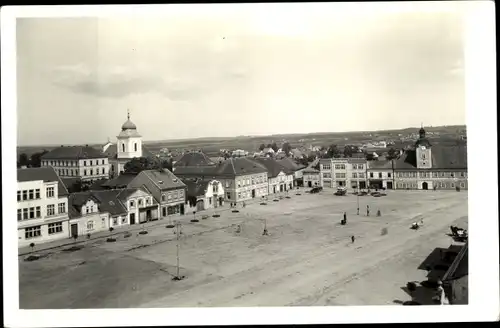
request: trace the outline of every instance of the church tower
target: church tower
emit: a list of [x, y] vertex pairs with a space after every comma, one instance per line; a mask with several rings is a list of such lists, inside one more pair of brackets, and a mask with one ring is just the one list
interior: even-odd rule
[[428, 169], [432, 168], [431, 151], [431, 145], [429, 141], [426, 137], [426, 133], [424, 127], [423, 129], [423, 125], [419, 131], [419, 138], [415, 144], [416, 159], [417, 169]]
[[122, 126], [122, 130], [117, 137], [117, 159], [127, 159], [129, 160], [135, 157], [142, 157], [142, 137], [137, 131], [136, 125], [130, 120], [130, 114], [128, 110], [127, 116], [127, 120]]

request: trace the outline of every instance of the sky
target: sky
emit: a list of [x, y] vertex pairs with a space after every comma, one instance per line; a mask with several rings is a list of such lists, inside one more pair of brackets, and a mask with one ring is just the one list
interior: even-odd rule
[[433, 125], [465, 124], [464, 45], [464, 11], [458, 2], [445, 2], [438, 7], [434, 3], [413, 4], [411, 10], [398, 11], [395, 4], [375, 7], [360, 3], [355, 6], [341, 6], [337, 3], [317, 5], [193, 5], [149, 15], [84, 17], [17, 18], [17, 104], [19, 145], [104, 143], [109, 138], [114, 142], [127, 116], [127, 109], [144, 140], [157, 140], [248, 135], [376, 130]]

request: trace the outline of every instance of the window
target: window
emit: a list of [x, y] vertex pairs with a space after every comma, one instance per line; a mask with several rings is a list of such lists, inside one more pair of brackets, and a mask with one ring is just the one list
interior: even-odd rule
[[167, 200], [166, 199], [166, 198], [165, 194], [162, 194], [161, 199], [163, 201]]
[[463, 172], [460, 173], [462, 178], [463, 177], [465, 176], [465, 173]]
[[451, 183], [451, 188], [454, 188], [455, 186], [455, 184], [453, 183]]
[[87, 222], [87, 230], [93, 230], [94, 228], [94, 221], [91, 220]]
[[134, 143], [134, 151], [137, 152], [137, 143]]
[[358, 173], [358, 177], [361, 178], [365, 178], [365, 174], [363, 173]]
[[41, 216], [41, 208], [42, 207], [38, 206], [36, 208], [36, 218], [40, 218]]
[[231, 199], [231, 195], [229, 191], [228, 193], [227, 191], [226, 196], [227, 199]]
[[31, 219], [35, 218], [35, 209], [36, 208], [32, 207], [30, 208], [29, 209], [29, 218]]
[[28, 219], [28, 208], [24, 208], [23, 211], [23, 219], [26, 220]]
[[113, 225], [117, 225], [118, 223], [118, 219], [117, 218], [113, 218]]
[[60, 214], [65, 213], [65, 209], [66, 209], [65, 203], [59, 203], [58, 206], [58, 213]]
[[370, 172], [370, 178], [373, 178], [374, 177], [373, 172]]
[[326, 170], [330, 170], [331, 168], [331, 166], [329, 165], [323, 165], [323, 169]]
[[241, 186], [240, 181], [237, 181], [237, 187], [239, 188]]
[[58, 222], [56, 223], [52, 223], [48, 225], [48, 234], [51, 235], [56, 233], [60, 233], [63, 232], [62, 222]]
[[461, 188], [465, 188], [465, 183], [463, 182], [461, 182], [460, 185]]
[[445, 188], [446, 186], [446, 184], [442, 182], [441, 185], [442, 188]]
[[105, 164], [105, 160], [102, 160], [102, 164], [104, 165]]
[[391, 175], [393, 174], [389, 173], [388, 174], [388, 178], [391, 178]]
[[122, 152], [125, 152], [125, 145], [126, 144], [122, 143]]
[[21, 191], [18, 190], [17, 193], [17, 200], [18, 202], [21, 201], [22, 197], [21, 199]]
[[23, 200], [27, 200], [28, 198], [27, 190], [23, 190], [22, 192], [23, 196]]
[[444, 177], [445, 176], [444, 172], [441, 172], [441, 175], [439, 176]]
[[90, 161], [90, 166], [94, 165], [93, 164], [93, 161], [91, 159]]
[[352, 173], [352, 177], [355, 178], [357, 178], [357, 173]]
[[178, 193], [176, 192], [173, 193], [173, 198], [176, 199], [178, 198]]
[[17, 211], [17, 217], [18, 221], [21, 221], [22, 219], [22, 211], [23, 210], [19, 209]]
[[172, 199], [172, 195], [170, 193], [167, 195], [167, 199], [170, 201]]
[[49, 204], [51, 205], [47, 205], [47, 216], [55, 215], [55, 205], [53, 204]]
[[378, 176], [380, 178], [382, 178], [382, 173], [379, 173]]
[[135, 203], [132, 199], [130, 202], [130, 207], [134, 207], [135, 205]]
[[212, 197], [210, 197], [209, 200], [209, 205], [213, 204], [212, 203]]
[[47, 187], [46, 192], [46, 196], [47, 198], [51, 198], [54, 197], [54, 193], [55, 189], [54, 187]]
[[363, 164], [359, 164], [358, 166], [358, 170], [362, 170], [363, 168]]
[[87, 174], [87, 172], [85, 168], [84, 170], [84, 176], [88, 175]]
[[29, 239], [34, 238], [41, 236], [41, 226], [37, 226], [33, 227], [30, 227], [25, 229], [25, 239]]
[[105, 168], [102, 168], [102, 174], [105, 174]]
[[127, 224], [127, 217], [123, 217], [125, 218], [122, 218], [122, 224]]
[[240, 192], [238, 192], [238, 198], [239, 200], [242, 196], [242, 193]]
[[143, 202], [142, 203], [142, 199], [139, 199], [138, 201], [138, 205], [141, 206], [142, 206]]
[[432, 174], [433, 178], [437, 178], [438, 177], [438, 173], [437, 172], [433, 172]]
[[32, 200], [34, 199], [34, 190], [30, 189], [32, 190], [29, 190], [29, 199]]
[[92, 177], [93, 173], [93, 169], [90, 169], [90, 174]]

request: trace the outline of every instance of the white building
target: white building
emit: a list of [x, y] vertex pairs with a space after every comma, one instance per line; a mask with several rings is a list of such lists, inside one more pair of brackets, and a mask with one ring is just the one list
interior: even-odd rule
[[187, 187], [186, 195], [187, 201], [186, 208], [187, 212], [200, 211], [213, 208], [223, 207], [225, 191], [221, 182], [217, 180], [210, 180], [212, 181], [197, 179], [184, 179], [183, 182]]
[[307, 167], [306, 169], [302, 170], [303, 183], [305, 187], [312, 187], [321, 186], [320, 173], [321, 172], [311, 167]]
[[41, 157], [41, 166], [45, 167], [49, 166], [54, 168], [57, 174], [61, 177], [79, 178], [83, 181], [90, 181], [102, 179], [107, 179], [109, 176], [109, 165], [107, 156], [102, 152], [92, 147], [87, 146], [63, 146], [55, 148]]
[[153, 154], [142, 145], [142, 136], [138, 133], [136, 125], [130, 120], [130, 112], [127, 115], [127, 121], [122, 126], [121, 131], [117, 137], [117, 143], [115, 144], [108, 141], [102, 148], [102, 152], [107, 156], [109, 163], [109, 173], [110, 177], [115, 177], [124, 171], [124, 165], [135, 157], [149, 157], [154, 158]]
[[328, 159], [320, 159], [320, 186], [327, 188], [334, 188], [343, 187], [356, 189], [359, 182], [359, 189], [365, 189], [367, 184], [366, 179], [367, 160], [360, 158], [332, 158]]
[[19, 247], [24, 247], [33, 243], [38, 244], [59, 239], [69, 238], [68, 225], [68, 192], [55, 170], [51, 167], [43, 167], [41, 168], [35, 168], [21, 169], [17, 170], [17, 179], [18, 183], [17, 192], [18, 239], [18, 243]]

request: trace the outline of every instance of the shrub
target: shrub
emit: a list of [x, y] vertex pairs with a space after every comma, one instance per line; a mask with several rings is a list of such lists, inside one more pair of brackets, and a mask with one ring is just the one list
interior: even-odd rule
[[386, 228], [382, 228], [381, 233], [382, 237], [383, 236], [388, 234], [388, 229]]

